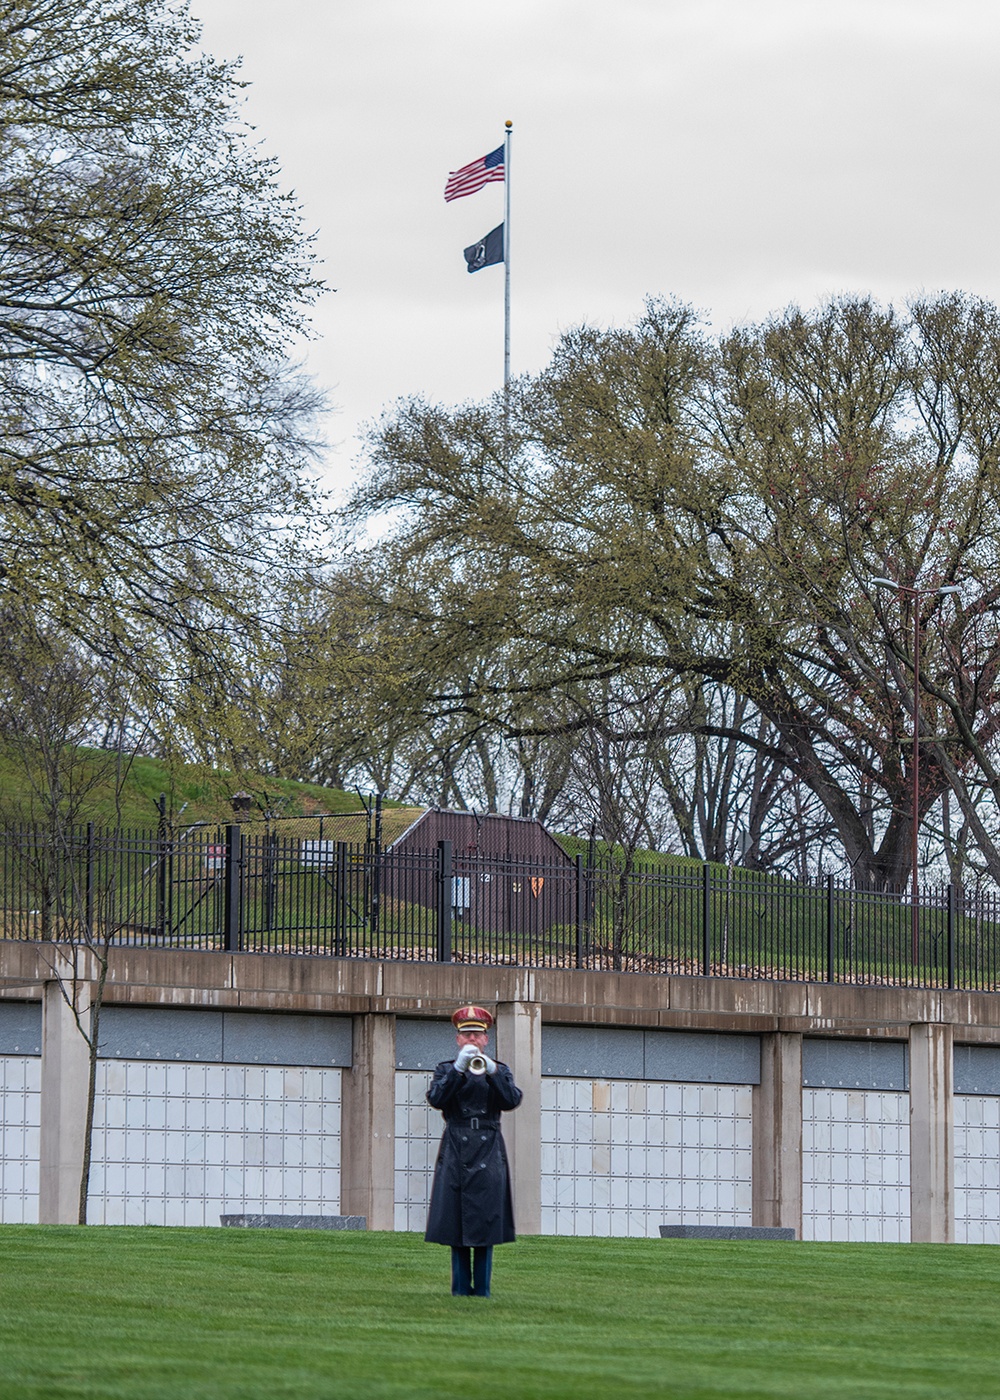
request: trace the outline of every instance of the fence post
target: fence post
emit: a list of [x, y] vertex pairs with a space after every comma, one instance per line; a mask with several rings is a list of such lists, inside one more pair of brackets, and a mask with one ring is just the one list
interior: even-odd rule
[[950, 990], [955, 988], [955, 933], [956, 911], [956, 888], [954, 882], [949, 882], [947, 893], [947, 985]]
[[370, 931], [373, 939], [377, 936], [379, 929], [382, 883], [382, 793], [375, 795], [374, 836], [372, 847], [372, 886], [370, 914]]
[[94, 824], [91, 820], [87, 825], [87, 858], [85, 896], [85, 903], [86, 939], [91, 940], [95, 939], [94, 920], [94, 868], [95, 846], [95, 831]]
[[452, 907], [453, 889], [452, 842], [441, 839], [438, 843], [438, 861], [437, 960], [441, 962], [452, 962]]
[[584, 958], [583, 935], [585, 894], [584, 858], [582, 854], [577, 854], [575, 861], [575, 911], [576, 933], [576, 951], [575, 962], [578, 969], [584, 967]]
[[229, 824], [226, 829], [226, 846], [224, 888], [224, 933], [223, 946], [226, 951], [239, 951], [241, 942], [242, 833], [239, 824]]
[[276, 830], [271, 830], [269, 826], [265, 836], [264, 927], [266, 932], [271, 933], [275, 927], [277, 911], [277, 847], [279, 838]]
[[157, 805], [159, 815], [157, 833], [157, 900], [156, 923], [157, 933], [162, 939], [167, 932], [166, 923], [167, 889], [166, 842], [167, 836], [166, 795], [161, 792]]
[[335, 915], [335, 934], [334, 945], [337, 955], [346, 956], [347, 907], [348, 899], [347, 883], [348, 875], [348, 848], [346, 842], [338, 840], [335, 847], [335, 867], [336, 871], [334, 911]]
[[710, 872], [709, 864], [705, 862], [702, 869], [702, 976], [710, 976], [711, 966], [711, 895]]
[[834, 876], [831, 872], [826, 878], [826, 923], [827, 945], [826, 960], [827, 964], [826, 975], [827, 982], [831, 983], [835, 981], [835, 901]]

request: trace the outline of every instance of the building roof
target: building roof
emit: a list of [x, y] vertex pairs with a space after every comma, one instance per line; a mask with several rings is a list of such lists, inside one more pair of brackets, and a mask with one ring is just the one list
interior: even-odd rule
[[456, 854], [470, 854], [565, 864], [571, 859], [539, 820], [494, 813], [464, 812], [435, 807], [425, 810], [397, 836], [385, 844], [388, 850], [401, 848], [404, 844], [412, 849], [435, 849], [439, 840], [452, 840]]

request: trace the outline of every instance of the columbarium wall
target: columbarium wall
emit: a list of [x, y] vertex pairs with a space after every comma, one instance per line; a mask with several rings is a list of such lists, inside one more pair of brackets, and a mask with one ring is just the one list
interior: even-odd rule
[[[505, 1124], [521, 1232], [654, 1236], [660, 1224], [789, 1224], [805, 1239], [1000, 1241], [1000, 1013], [991, 994], [310, 958], [114, 949], [103, 1010], [89, 1219], [110, 1223], [209, 1224], [229, 1213], [364, 1214], [371, 1228], [421, 1230], [440, 1127], [423, 1098], [432, 1065], [452, 1051], [450, 1008], [474, 1000], [497, 1009], [496, 1048], [525, 1092], [524, 1104]], [[0, 1214], [5, 1221], [72, 1220], [80, 1147], [79, 1083], [86, 1048], [73, 1032], [43, 947], [11, 943], [0, 946]]]

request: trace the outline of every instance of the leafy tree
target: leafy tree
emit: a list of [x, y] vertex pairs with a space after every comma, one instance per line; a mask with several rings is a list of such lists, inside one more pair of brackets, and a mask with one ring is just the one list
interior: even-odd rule
[[[776, 782], [820, 811], [814, 830], [833, 830], [849, 868], [864, 882], [898, 889], [909, 872], [913, 777], [909, 764], [914, 667], [912, 597], [876, 587], [877, 576], [920, 588], [922, 760], [918, 810], [924, 820], [950, 788], [994, 878], [1000, 877], [1000, 857], [977, 792], [1000, 794], [997, 610], [1000, 417], [994, 387], [1000, 375], [1000, 318], [991, 304], [957, 294], [916, 302], [905, 316], [863, 298], [839, 300], [808, 314], [796, 309], [712, 343], [687, 308], [652, 302], [635, 328], [608, 333], [585, 328], [564, 336], [547, 371], [518, 385], [509, 398], [450, 412], [417, 401], [400, 404], [371, 437], [371, 468], [350, 509], [353, 520], [395, 511], [396, 526], [368, 560], [373, 602], [397, 632], [410, 628], [409, 672], [424, 679], [428, 708], [517, 729], [526, 702], [625, 675], [646, 685], [709, 687], [730, 699], [690, 718], [689, 733], [761, 757]], [[481, 675], [475, 659], [500, 653], [507, 669], [468, 687], [456, 678]], [[959, 582], [957, 596], [933, 591]]]
[[267, 570], [281, 566], [313, 506], [304, 466], [318, 396], [284, 364], [316, 289], [294, 201], [277, 188], [277, 167], [256, 150], [238, 114], [240, 86], [233, 67], [198, 54], [199, 29], [184, 7], [154, 0], [14, 0], [6, 6], [0, 52], [0, 602], [77, 638], [99, 657], [120, 658], [162, 692], [173, 677], [187, 686], [242, 659], [266, 615]]
[[[101, 737], [116, 780], [145, 723], [174, 709], [225, 734], [236, 711], [224, 688], [235, 675], [254, 678], [282, 635], [273, 584], [301, 561], [300, 547], [315, 518], [315, 495], [304, 469], [314, 448], [319, 395], [286, 363], [318, 288], [294, 199], [279, 190], [277, 165], [261, 156], [239, 114], [240, 85], [234, 67], [198, 53], [199, 30], [183, 3], [155, 0], [9, 0], [0, 34], [0, 615], [6, 622], [0, 701], [5, 737], [24, 757], [41, 834], [35, 845], [49, 963], [89, 1053], [88, 1143], [92, 1120], [101, 1005], [110, 941], [129, 915], [111, 876], [102, 880], [101, 851], [88, 851], [84, 881], [71, 829], [98, 764], [80, 765], [80, 741]], [[89, 1151], [80, 1189], [80, 1220], [85, 1222]]]

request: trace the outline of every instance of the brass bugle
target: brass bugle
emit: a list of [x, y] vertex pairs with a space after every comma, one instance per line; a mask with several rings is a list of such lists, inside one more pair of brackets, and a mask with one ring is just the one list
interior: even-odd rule
[[467, 1065], [468, 1072], [474, 1075], [481, 1076], [487, 1072], [487, 1063], [485, 1057], [481, 1055], [476, 1055], [471, 1057]]

